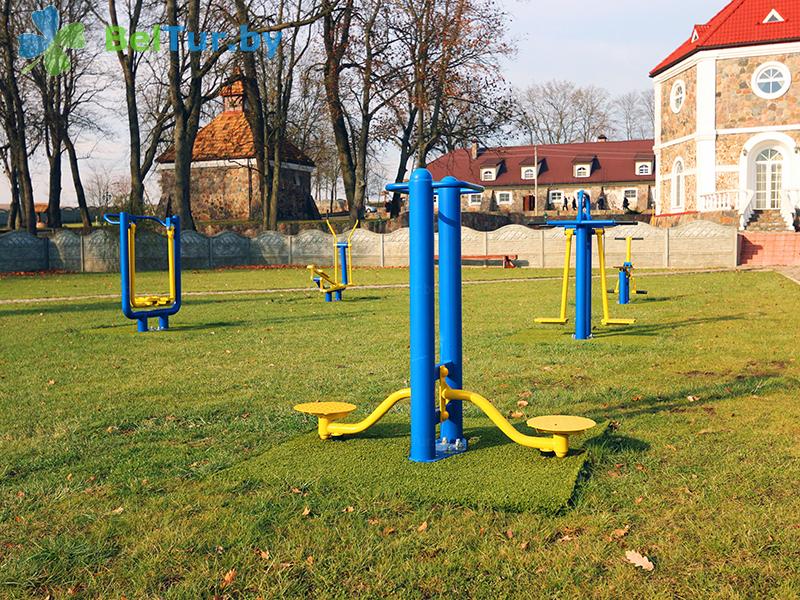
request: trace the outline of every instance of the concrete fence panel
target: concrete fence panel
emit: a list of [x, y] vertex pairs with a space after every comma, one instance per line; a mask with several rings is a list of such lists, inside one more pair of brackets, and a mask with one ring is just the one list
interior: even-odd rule
[[64, 229], [57, 232], [53, 237], [49, 239], [48, 249], [49, 257], [49, 268], [58, 270], [73, 271], [83, 271], [82, 241], [82, 237], [71, 231]]
[[13, 231], [0, 236], [0, 271], [10, 272], [19, 271], [34, 271], [45, 270], [49, 268], [48, 243], [46, 239], [35, 237], [24, 231]]
[[105, 229], [99, 229], [94, 231], [90, 234], [82, 237], [83, 255], [84, 266], [83, 270], [87, 272], [115, 272], [119, 271], [119, 236], [117, 230]]
[[271, 231], [262, 233], [251, 240], [251, 252], [252, 263], [258, 265], [282, 265], [291, 263], [291, 250], [292, 238], [277, 232]]
[[212, 268], [231, 266], [248, 265], [252, 264], [251, 255], [251, 243], [250, 239], [233, 232], [223, 232], [211, 237], [210, 242], [210, 263]]

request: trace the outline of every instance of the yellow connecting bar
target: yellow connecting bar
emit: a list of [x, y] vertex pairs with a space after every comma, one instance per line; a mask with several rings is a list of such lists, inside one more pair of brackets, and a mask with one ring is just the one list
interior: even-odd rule
[[540, 324], [566, 324], [568, 320], [566, 315], [567, 311], [567, 303], [569, 284], [569, 276], [571, 260], [571, 254], [572, 242], [574, 234], [574, 230], [566, 230], [566, 250], [563, 271], [560, 312], [558, 318], [536, 318], [534, 322]]
[[400, 401], [410, 399], [411, 395], [411, 388], [404, 388], [393, 393], [389, 396], [367, 417], [363, 420], [357, 423], [330, 423], [327, 428], [328, 433], [333, 436], [350, 435], [359, 433], [364, 431], [378, 422], [394, 405]]
[[604, 326], [615, 325], [629, 325], [635, 323], [635, 319], [612, 319], [610, 315], [607, 284], [607, 277], [605, 263], [604, 240], [604, 230], [598, 229], [594, 232], [597, 238], [599, 263], [600, 269], [601, 292], [603, 311], [603, 318], [601, 322]]
[[315, 283], [313, 277], [317, 276], [329, 285], [326, 288], [324, 282], [319, 286], [319, 290], [323, 292], [333, 292], [346, 289], [348, 286], [335, 281], [324, 271], [314, 265], [308, 265], [307, 268], [309, 270], [311, 281]]
[[169, 296], [136, 296], [136, 269], [135, 238], [136, 224], [131, 222], [128, 233], [130, 288], [131, 303], [133, 308], [144, 308], [166, 306], [174, 304], [176, 300], [176, 285], [175, 268], [174, 243], [174, 227], [167, 228], [168, 248]]

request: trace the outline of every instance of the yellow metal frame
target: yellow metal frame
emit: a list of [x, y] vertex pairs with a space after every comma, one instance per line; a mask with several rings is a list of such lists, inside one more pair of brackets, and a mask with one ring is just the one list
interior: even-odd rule
[[569, 278], [572, 250], [572, 242], [574, 235], [574, 230], [566, 230], [566, 248], [563, 272], [560, 312], [558, 318], [536, 318], [534, 322], [540, 324], [565, 324], [568, 322], [567, 315], [567, 304], [569, 285]]
[[176, 300], [174, 240], [175, 229], [172, 227], [167, 228], [168, 254], [169, 286], [169, 296], [163, 296], [152, 295], [148, 296], [136, 296], [136, 269], [135, 240], [136, 224], [131, 222], [128, 232], [130, 290], [131, 304], [133, 308], [143, 308], [169, 306], [174, 304]]
[[[340, 283], [341, 279], [339, 275], [339, 271], [340, 267], [338, 257], [338, 235], [327, 218], [326, 223], [333, 237], [333, 249], [334, 263], [333, 268], [334, 272], [332, 276], [327, 274], [324, 270], [313, 264], [306, 266], [310, 273], [310, 280], [315, 283], [313, 277], [318, 276], [321, 280], [319, 287], [319, 292], [329, 293], [344, 290], [351, 286], [355, 285], [352, 274], [352, 238], [361, 221], [356, 221], [347, 238], [347, 266], [348, 284], [344, 285]], [[322, 281], [327, 282], [329, 287], [326, 287]]]
[[635, 319], [618, 319], [610, 317], [610, 313], [608, 297], [607, 278], [605, 262], [605, 258], [604, 237], [605, 231], [601, 229], [598, 229], [594, 232], [597, 238], [599, 264], [600, 268], [601, 292], [603, 311], [603, 318], [601, 322], [603, 326], [618, 325], [629, 325], [635, 323]]

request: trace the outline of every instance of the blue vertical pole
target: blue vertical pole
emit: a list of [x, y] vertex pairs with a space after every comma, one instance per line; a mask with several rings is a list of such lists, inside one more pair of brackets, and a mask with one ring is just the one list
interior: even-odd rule
[[[438, 190], [439, 294], [439, 314], [440, 362], [448, 366], [447, 384], [454, 389], [463, 389], [462, 341], [462, 284], [461, 261], [461, 214], [460, 187], [445, 187]], [[462, 402], [454, 400], [447, 403], [448, 420], [441, 424], [441, 438], [459, 449], [467, 449], [463, 434]], [[458, 180], [452, 177], [446, 177], [441, 183], [459, 185]]]
[[619, 271], [619, 281], [618, 285], [619, 289], [619, 297], [618, 301], [620, 305], [630, 304], [630, 284], [628, 269], [631, 266], [630, 263], [625, 263], [624, 268]]
[[590, 339], [591, 331], [591, 254], [591, 234], [589, 228], [578, 226], [575, 231], [576, 241], [576, 297], [575, 320], [575, 339], [580, 340]]
[[[345, 285], [349, 284], [347, 253], [348, 244], [339, 242], [337, 245], [339, 255], [340, 275], [340, 283]], [[342, 300], [342, 291], [340, 290], [335, 293], [335, 300]]]
[[431, 462], [436, 460], [435, 435], [436, 426], [435, 407], [435, 380], [434, 249], [432, 176], [426, 169], [415, 169], [409, 181], [410, 271], [410, 348], [411, 414], [410, 460], [417, 462]]

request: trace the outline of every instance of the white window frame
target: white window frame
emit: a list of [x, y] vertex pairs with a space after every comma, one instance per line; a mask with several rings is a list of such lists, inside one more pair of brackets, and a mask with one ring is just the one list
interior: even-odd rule
[[[548, 201], [550, 205], [556, 207], [556, 205], [563, 206], [563, 202], [565, 195], [563, 191], [557, 190], [551, 190], [548, 195]], [[556, 201], [555, 199], [557, 195], [558, 199]]]
[[[680, 113], [686, 102], [687, 92], [687, 87], [685, 82], [682, 78], [674, 82], [670, 94], [670, 107], [673, 113], [677, 114]], [[679, 89], [683, 91], [679, 95], [678, 91]]]
[[497, 168], [485, 168], [481, 170], [481, 181], [496, 181], [496, 174]]
[[764, 24], [768, 24], [785, 22], [785, 20], [782, 16], [777, 10], [773, 8], [767, 16], [762, 23]]
[[[636, 162], [636, 175], [641, 176], [649, 176], [653, 174], [652, 163], [648, 161], [647, 162], [643, 161]], [[642, 168], [646, 169], [646, 172], [641, 172]]]
[[[497, 205], [508, 205], [513, 204], [514, 199], [513, 198], [513, 193], [510, 191], [498, 191], [497, 194]], [[501, 200], [501, 196], [502, 197], [506, 195], [508, 196], [508, 200]]]
[[638, 192], [639, 192], [638, 188], [627, 188], [623, 190], [622, 199], [623, 197], [623, 204], [629, 192], [633, 192], [634, 196], [632, 198], [628, 198], [631, 207], [635, 208], [638, 204]]
[[482, 203], [482, 194], [469, 194], [468, 197], [468, 205], [471, 206], [480, 206]]
[[[521, 178], [524, 180], [536, 180], [536, 167], [528, 166], [521, 169]], [[529, 177], [525, 175], [530, 171], [533, 175]]]
[[[780, 98], [786, 94], [791, 87], [792, 81], [792, 76], [790, 70], [785, 64], [774, 61], [761, 64], [754, 72], [751, 81], [751, 88], [756, 95], [762, 99], [771, 100]], [[776, 70], [783, 76], [784, 84], [778, 91], [771, 93], [763, 91], [759, 84], [760, 76], [770, 69]]]
[[[575, 178], [587, 178], [591, 176], [591, 164], [584, 163], [574, 165], [573, 173]], [[579, 174], [579, 170], [584, 169], [586, 170], [586, 174], [582, 175]]]
[[[685, 163], [682, 158], [677, 158], [674, 163], [670, 177], [671, 186], [670, 195], [671, 209], [684, 209], [686, 202], [686, 168]], [[677, 172], [679, 165], [681, 170], [680, 173]]]

